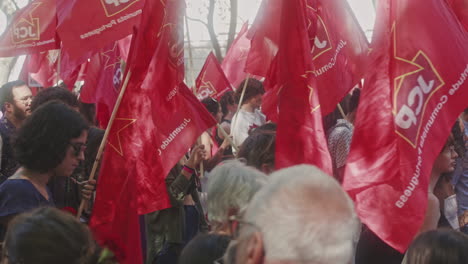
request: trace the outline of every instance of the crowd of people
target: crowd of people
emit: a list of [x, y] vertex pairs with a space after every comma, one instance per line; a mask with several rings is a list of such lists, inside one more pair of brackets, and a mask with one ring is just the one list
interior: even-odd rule
[[[249, 78], [238, 86], [246, 88], [234, 92], [226, 92], [219, 101], [208, 97], [201, 102], [218, 122], [218, 126], [209, 128], [164, 178], [172, 207], [142, 216], [144, 223], [143, 234], [147, 264], [202, 264], [215, 263], [244, 264], [293, 264], [297, 263], [328, 264], [402, 263], [411, 264], [450, 263], [468, 263], [468, 154], [465, 146], [468, 142], [468, 107], [453, 126], [451, 133], [435, 162], [431, 173], [426, 216], [418, 234], [407, 251], [403, 254], [389, 246], [360, 221], [353, 202], [341, 185], [352, 138], [357, 107], [359, 103], [360, 91], [357, 87], [342, 101], [336, 111], [323, 119], [333, 166], [333, 175], [328, 175], [315, 166], [301, 164], [276, 171], [275, 160], [276, 124], [267, 121], [260, 109], [264, 92], [262, 82]], [[0, 105], [4, 114], [0, 121], [0, 238], [2, 248], [2, 263], [40, 264], [45, 263], [119, 263], [112, 252], [96, 243], [86, 224], [92, 213], [96, 180], [87, 180], [105, 131], [96, 127], [93, 115], [89, 115], [73, 93], [62, 87], [53, 87], [41, 90], [34, 97], [29, 87], [20, 80], [4, 84], [0, 89]], [[79, 219], [74, 216], [82, 200], [86, 205], [85, 215]], [[199, 172], [201, 164], [204, 169], [203, 178]]]

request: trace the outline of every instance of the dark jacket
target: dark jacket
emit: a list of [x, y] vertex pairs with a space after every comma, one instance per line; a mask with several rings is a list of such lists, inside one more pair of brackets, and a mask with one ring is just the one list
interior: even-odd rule
[[183, 233], [185, 226], [185, 221], [184, 200], [187, 194], [191, 194], [196, 207], [199, 213], [199, 232], [208, 232], [208, 227], [200, 201], [195, 181], [195, 174], [189, 181], [185, 176], [181, 174], [181, 167], [178, 163], [170, 172], [165, 181], [172, 207], [164, 210], [158, 211], [145, 215], [147, 247], [147, 254], [146, 263], [152, 263], [154, 259], [161, 250], [165, 243], [183, 243]]

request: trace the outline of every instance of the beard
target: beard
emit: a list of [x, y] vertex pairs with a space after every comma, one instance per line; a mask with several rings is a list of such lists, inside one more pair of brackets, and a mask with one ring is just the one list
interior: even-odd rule
[[26, 119], [26, 113], [21, 109], [14, 104], [13, 105], [13, 115], [16, 120], [18, 120], [22, 121]]

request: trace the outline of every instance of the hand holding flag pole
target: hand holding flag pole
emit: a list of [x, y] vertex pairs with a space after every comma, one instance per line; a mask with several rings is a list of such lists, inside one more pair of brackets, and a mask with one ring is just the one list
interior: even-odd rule
[[224, 127], [223, 129], [219, 123], [218, 122], [217, 127], [224, 137], [230, 144], [235, 150], [237, 153], [239, 150], [239, 148], [238, 147], [234, 145], [232, 138], [227, 133], [224, 129]]
[[[124, 94], [131, 76], [131, 71], [128, 71], [118, 97], [106, 130], [102, 140], [98, 151], [88, 180], [93, 180], [95, 177], [96, 171], [103, 152], [104, 148], [106, 144], [109, 133], [115, 118]], [[79, 209], [77, 213], [77, 219], [80, 219], [82, 213], [85, 205], [88, 202], [82, 199]]]

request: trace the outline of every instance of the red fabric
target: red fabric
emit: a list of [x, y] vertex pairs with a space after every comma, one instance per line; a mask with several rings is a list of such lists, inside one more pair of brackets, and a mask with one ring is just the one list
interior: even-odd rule
[[282, 0], [263, 0], [255, 20], [251, 28], [248, 33], [248, 38], [251, 39], [251, 45], [245, 66], [245, 71], [254, 75], [265, 77], [278, 50], [279, 34], [279, 23], [272, 23], [272, 18], [277, 18], [281, 17], [281, 6]]
[[54, 86], [57, 82], [57, 66], [59, 54], [59, 50], [49, 50], [51, 51], [46, 51], [39, 53], [33, 54], [29, 56], [28, 71], [31, 77], [44, 87], [49, 87]]
[[261, 108], [267, 119], [268, 120], [277, 123], [278, 121], [278, 95], [282, 86], [279, 82], [278, 77], [278, 55], [274, 59], [265, 79], [264, 84], [265, 93], [262, 97], [262, 106]]
[[387, 0], [379, 2], [371, 56], [370, 68], [362, 92], [355, 125], [354, 135], [344, 177], [344, 187], [355, 201], [357, 211], [361, 220], [384, 241], [401, 252], [405, 251], [422, 225], [427, 205], [429, 176], [434, 162], [446, 141], [453, 123], [466, 106], [468, 91], [465, 81], [468, 74], [468, 54], [466, 49], [467, 35], [445, 3], [437, 0]]
[[202, 69], [199, 75], [196, 80], [195, 84], [197, 91], [197, 97], [200, 101], [208, 97], [211, 97], [217, 100], [219, 100], [224, 93], [232, 89], [230, 84], [216, 58], [212, 52], [210, 52]]
[[36, 53], [47, 50], [59, 48], [59, 43], [56, 37], [56, 0], [36, 0], [18, 11], [15, 15], [5, 33], [0, 36], [0, 57], [9, 57], [31, 53]]
[[144, 2], [143, 0], [131, 0], [127, 1], [119, 0], [57, 0], [57, 12], [58, 22], [57, 31], [62, 43], [62, 63], [61, 76], [67, 76], [95, 53], [110, 44], [131, 34], [134, 26], [139, 23]]
[[250, 49], [250, 40], [247, 38], [248, 22], [245, 22], [241, 29], [236, 38], [233, 42], [222, 62], [221, 67], [225, 73], [227, 78], [231, 82], [232, 86], [237, 88], [242, 81], [246, 79], [247, 74], [244, 70], [247, 58], [248, 53]]
[[459, 20], [467, 31], [468, 29], [468, 1], [464, 0], [446, 0], [446, 1], [455, 13]]
[[117, 43], [113, 43], [104, 48], [102, 51], [94, 55], [90, 60], [84, 85], [80, 93], [80, 100], [85, 103], [96, 103], [96, 116], [99, 121], [101, 127], [105, 129], [109, 121], [119, 93], [122, 79], [121, 61], [120, 50]]
[[331, 175], [332, 171], [331, 160], [323, 130], [321, 112], [318, 103], [318, 99], [313, 79], [309, 76], [304, 79], [304, 73], [313, 68], [310, 50], [310, 43], [307, 32], [306, 4], [305, 0], [298, 0], [296, 4], [291, 4], [288, 0], [283, 0], [280, 37], [277, 68], [280, 86], [279, 97], [279, 119], [277, 131], [276, 152], [276, 164], [277, 169], [305, 163], [315, 165], [327, 173]]
[[[96, 200], [90, 225], [99, 241], [111, 247], [120, 257], [120, 263], [141, 263], [140, 232], [138, 222], [138, 214], [143, 214], [171, 207], [164, 180], [169, 171], [181, 158], [202, 132], [216, 123], [204, 107], [181, 81], [183, 77], [183, 25], [181, 21], [184, 10], [184, 2], [180, 0], [172, 1], [146, 1], [142, 22], [130, 53], [128, 72], [131, 76], [125, 93], [110, 131], [97, 187]], [[154, 38], [155, 42], [147, 42], [147, 37]]]
[[369, 49], [367, 40], [346, 0], [308, 0], [307, 11], [309, 33], [312, 49], [311, 49], [313, 64], [315, 69], [307, 73], [316, 78], [318, 93], [322, 114], [326, 115], [334, 111], [335, 107], [349, 91], [363, 79], [365, 61], [366, 60]]

